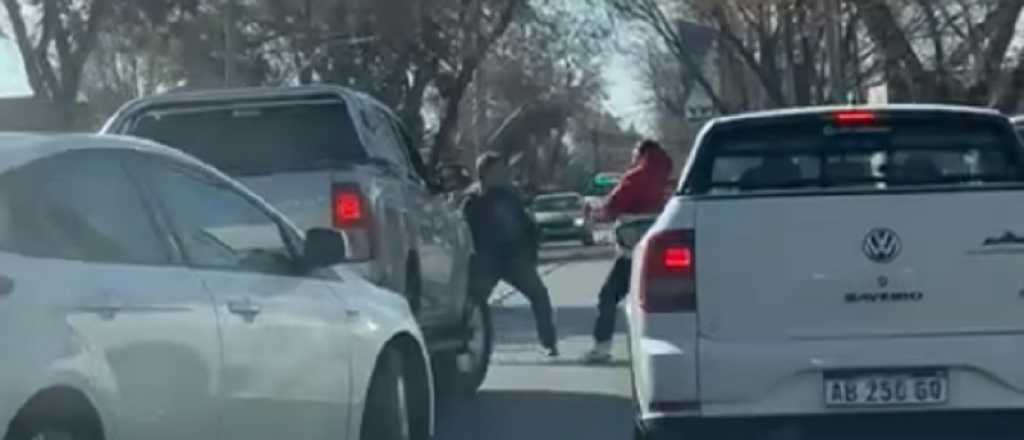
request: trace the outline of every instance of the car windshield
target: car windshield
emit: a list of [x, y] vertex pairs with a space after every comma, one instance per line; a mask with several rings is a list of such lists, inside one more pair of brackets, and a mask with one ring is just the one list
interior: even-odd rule
[[209, 108], [179, 105], [171, 108], [146, 111], [137, 117], [128, 133], [160, 142], [191, 154], [231, 174], [240, 176], [330, 169], [365, 160], [367, 156], [356, 132], [346, 105], [338, 102], [292, 103], [230, 106]]
[[0, 0], [0, 425], [0, 439], [540, 440], [1024, 438], [1024, 243], [1024, 0]]
[[537, 212], [558, 211], [568, 211], [582, 209], [582, 201], [581, 197], [574, 195], [568, 195], [566, 196], [541, 196], [536, 198], [532, 205], [533, 210]]

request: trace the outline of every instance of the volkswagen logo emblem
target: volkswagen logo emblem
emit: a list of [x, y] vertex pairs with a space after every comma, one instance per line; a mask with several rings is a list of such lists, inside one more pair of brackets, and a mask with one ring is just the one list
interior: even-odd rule
[[862, 245], [862, 249], [867, 258], [878, 263], [887, 263], [895, 259], [900, 253], [902, 248], [902, 244], [898, 235], [892, 230], [888, 228], [875, 228], [870, 231], [864, 239]]

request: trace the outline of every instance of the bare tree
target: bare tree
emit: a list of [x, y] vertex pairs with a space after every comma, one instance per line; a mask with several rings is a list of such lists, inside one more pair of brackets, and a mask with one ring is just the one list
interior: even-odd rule
[[991, 106], [1004, 111], [1015, 111], [1021, 100], [1021, 89], [1024, 84], [1024, 63], [1019, 61], [1024, 53], [1011, 44], [1016, 34], [1016, 24], [1024, 8], [1024, 0], [1000, 0], [984, 2], [937, 2], [901, 0], [867, 0], [857, 3], [857, 9], [862, 16], [867, 33], [877, 47], [877, 55], [884, 63], [885, 78], [890, 87], [890, 96], [900, 100], [949, 102]]
[[526, 0], [479, 0], [461, 2], [464, 7], [453, 11], [445, 20], [455, 25], [454, 30], [461, 35], [453, 49], [454, 57], [442, 63], [442, 72], [437, 85], [438, 92], [444, 102], [441, 113], [439, 126], [434, 138], [429, 162], [435, 166], [441, 159], [446, 151], [452, 149], [463, 98], [477, 70], [492, 47], [504, 34], [513, 20], [528, 7]]
[[[691, 83], [708, 97], [719, 111], [725, 113], [756, 108], [819, 104], [828, 102], [863, 84], [865, 64], [855, 51], [859, 49], [855, 41], [860, 37], [856, 10], [848, 5], [838, 9], [839, 16], [834, 17], [816, 0], [774, 0], [756, 1], [734, 0], [681, 0], [673, 3], [656, 0], [608, 0], [624, 18], [646, 24], [676, 59], [681, 67], [679, 73], [684, 84]], [[694, 34], [686, 32], [696, 27], [710, 29], [714, 36], [714, 57], [707, 57], [693, 45]], [[829, 29], [836, 31], [836, 48], [830, 48], [826, 42]]]
[[[2, 0], [10, 21], [10, 31], [20, 52], [29, 84], [35, 97], [53, 102], [61, 108], [65, 129], [74, 125], [74, 108], [81, 84], [83, 71], [89, 56], [96, 44], [101, 28], [111, 12], [112, 0], [86, 0], [82, 1], [50, 0], [29, 3], [22, 0]], [[37, 23], [29, 23], [26, 17], [39, 16]], [[26, 14], [25, 7], [36, 9], [31, 15]]]
[[[621, 16], [629, 20], [634, 20], [645, 24], [662, 39], [665, 45], [677, 58], [683, 67], [685, 75], [692, 77], [695, 82], [716, 106], [724, 112], [730, 111], [732, 107], [721, 98], [712, 81], [707, 75], [703, 66], [703, 62], [688, 50], [687, 41], [679, 31], [678, 22], [680, 11], [670, 11], [665, 9], [660, 0], [608, 0], [610, 6]], [[685, 9], [686, 5], [680, 2], [679, 7]]]

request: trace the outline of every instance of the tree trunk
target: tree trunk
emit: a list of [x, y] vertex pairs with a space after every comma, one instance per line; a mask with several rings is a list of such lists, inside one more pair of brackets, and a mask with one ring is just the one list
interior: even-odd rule
[[886, 64], [886, 70], [887, 80], [898, 89], [903, 88], [908, 96], [902, 97], [917, 101], [927, 101], [935, 89], [933, 78], [925, 69], [906, 36], [894, 17], [890, 8], [884, 0], [867, 0], [859, 5], [863, 21], [870, 36], [880, 48]]
[[458, 71], [451, 83], [444, 86], [441, 94], [445, 99], [445, 108], [440, 121], [439, 128], [431, 148], [430, 161], [430, 167], [436, 167], [445, 154], [453, 148], [454, 138], [458, 123], [462, 99], [479, 66], [496, 41], [503, 36], [511, 23], [518, 16], [518, 12], [526, 5], [526, 0], [507, 0], [498, 16], [497, 21], [489, 32], [467, 37], [473, 39], [471, 52], [460, 60]]
[[434, 138], [429, 163], [430, 167], [436, 167], [448, 152], [454, 148], [454, 138], [458, 123], [462, 102], [467, 88], [472, 78], [472, 71], [464, 68], [456, 79], [445, 97], [445, 104], [438, 130]]

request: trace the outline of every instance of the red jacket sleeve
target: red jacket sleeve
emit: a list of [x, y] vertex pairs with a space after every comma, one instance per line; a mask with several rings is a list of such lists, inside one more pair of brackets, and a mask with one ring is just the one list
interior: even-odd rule
[[616, 218], [625, 212], [629, 211], [630, 206], [638, 196], [638, 192], [643, 192], [643, 184], [639, 176], [633, 173], [628, 173], [609, 194], [603, 208], [605, 217], [612, 219]]

